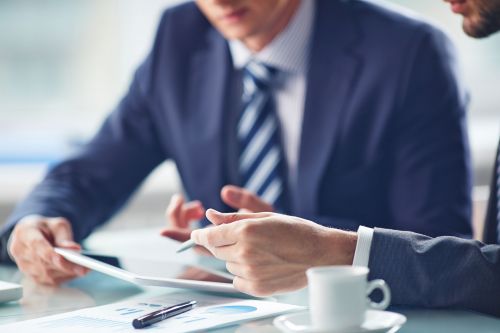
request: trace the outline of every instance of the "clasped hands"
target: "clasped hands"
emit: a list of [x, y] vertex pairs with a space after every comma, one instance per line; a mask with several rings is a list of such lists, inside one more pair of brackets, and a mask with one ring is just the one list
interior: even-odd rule
[[[235, 276], [233, 283], [236, 289], [253, 296], [264, 296], [291, 291], [304, 287], [307, 283], [305, 272], [310, 267], [326, 265], [351, 265], [357, 240], [356, 233], [325, 227], [301, 218], [273, 213], [273, 207], [263, 201], [258, 197], [244, 189], [233, 186], [225, 186], [220, 193], [224, 202], [239, 211], [235, 213], [221, 213], [211, 209], [206, 211], [201, 203], [197, 201], [185, 203], [183, 198], [177, 195], [172, 200], [167, 210], [167, 216], [170, 222], [170, 227], [162, 231], [162, 235], [181, 241], [191, 238], [199, 245], [206, 249], [217, 258], [225, 261], [227, 270]], [[213, 227], [194, 230], [189, 229], [190, 223], [205, 217], [212, 223]]]

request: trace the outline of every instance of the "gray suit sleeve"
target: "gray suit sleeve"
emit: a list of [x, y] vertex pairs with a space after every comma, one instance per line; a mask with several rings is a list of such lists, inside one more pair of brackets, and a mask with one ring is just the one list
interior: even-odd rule
[[393, 305], [403, 305], [433, 308], [453, 308], [477, 311], [493, 315], [500, 316], [500, 245], [486, 245], [480, 242], [453, 237], [442, 237], [432, 238], [415, 233], [390, 230], [377, 228], [374, 233], [369, 260], [370, 279], [383, 278], [389, 285], [393, 295], [392, 301]]

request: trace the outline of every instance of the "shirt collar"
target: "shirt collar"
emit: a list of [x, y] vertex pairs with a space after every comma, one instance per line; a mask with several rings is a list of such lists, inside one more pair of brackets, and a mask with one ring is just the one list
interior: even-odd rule
[[306, 72], [309, 53], [309, 48], [312, 32], [315, 13], [315, 0], [302, 0], [299, 7], [286, 28], [273, 39], [265, 48], [255, 54], [250, 50], [239, 40], [230, 40], [229, 45], [231, 54], [235, 68], [240, 69], [246, 66], [252, 60], [256, 60], [284, 72], [301, 73]]

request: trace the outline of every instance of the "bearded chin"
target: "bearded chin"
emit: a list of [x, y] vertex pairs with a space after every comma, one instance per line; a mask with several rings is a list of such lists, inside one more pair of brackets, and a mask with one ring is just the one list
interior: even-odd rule
[[479, 19], [475, 20], [465, 19], [463, 25], [463, 29], [465, 33], [472, 37], [477, 38], [485, 38], [498, 31], [500, 31], [500, 6], [497, 8], [480, 8], [479, 13]]

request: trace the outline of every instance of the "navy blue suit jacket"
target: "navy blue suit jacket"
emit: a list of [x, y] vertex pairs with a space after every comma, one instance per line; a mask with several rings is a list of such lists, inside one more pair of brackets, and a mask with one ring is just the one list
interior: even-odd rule
[[[462, 88], [458, 84], [449, 40], [440, 32], [425, 22], [364, 1], [318, 0], [308, 75], [297, 183], [291, 186], [290, 213], [327, 225], [355, 230], [359, 224], [417, 231], [431, 235], [470, 235], [470, 188], [469, 159], [464, 119], [466, 104]], [[167, 10], [163, 15], [151, 53], [137, 71], [127, 94], [96, 135], [81, 151], [54, 167], [43, 181], [15, 211], [7, 226], [11, 226], [22, 217], [31, 213], [67, 217], [73, 225], [76, 239], [81, 240], [123, 206], [147, 175], [164, 160], [173, 159], [177, 164], [188, 198], [201, 200], [206, 207], [227, 210], [220, 198], [220, 189], [228, 183], [238, 184], [235, 124], [239, 113], [240, 73], [234, 69], [226, 40], [208, 22], [192, 2]]]

